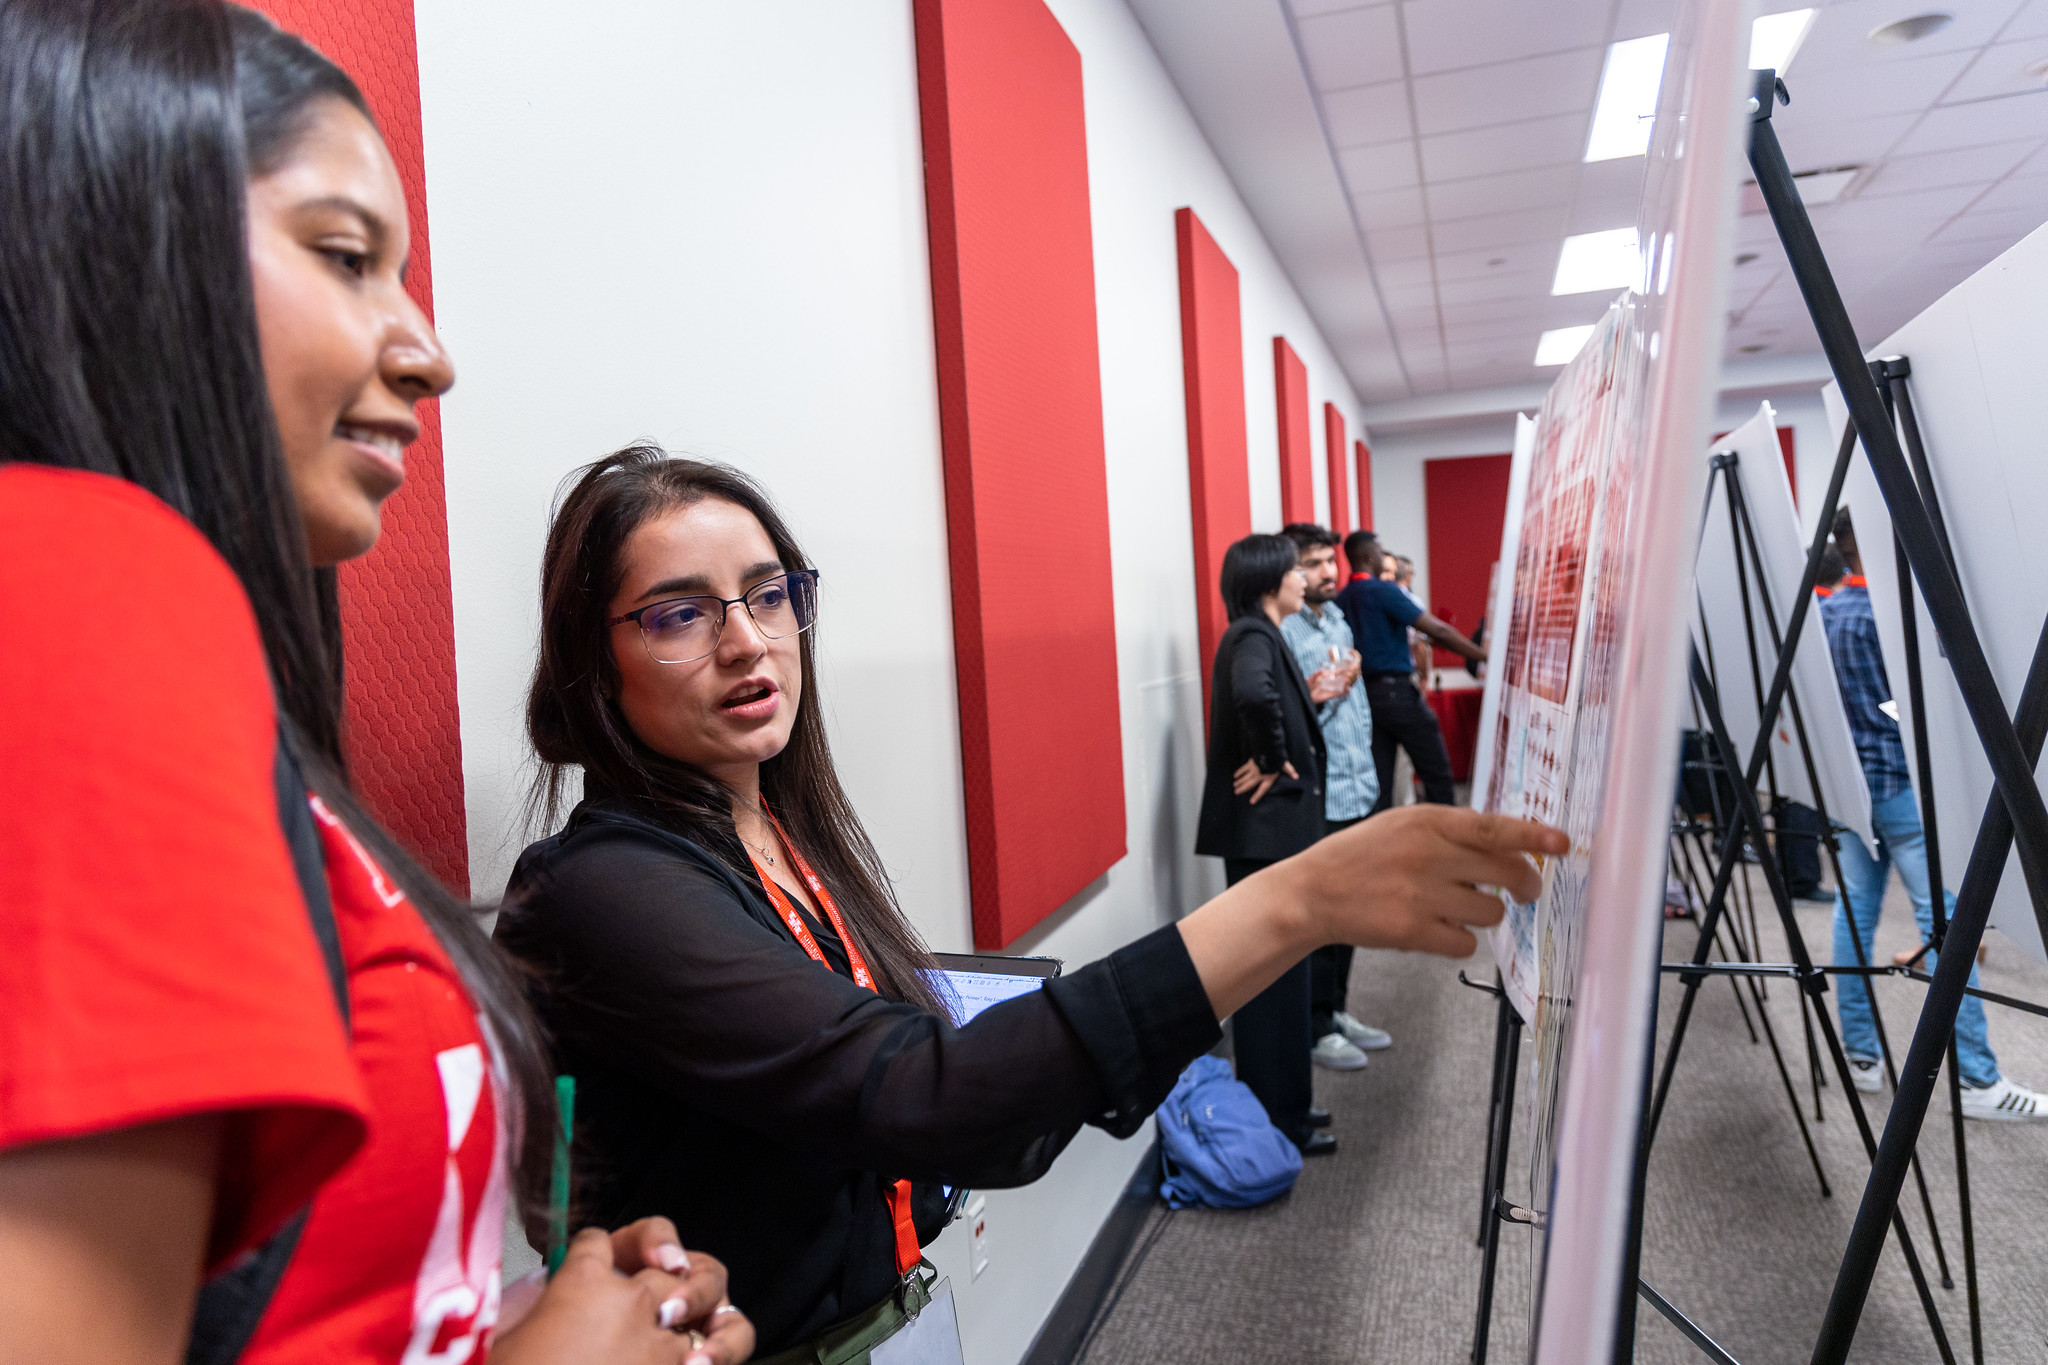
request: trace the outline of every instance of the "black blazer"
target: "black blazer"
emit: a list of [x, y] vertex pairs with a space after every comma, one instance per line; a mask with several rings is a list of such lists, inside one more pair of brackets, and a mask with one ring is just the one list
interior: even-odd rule
[[[532, 986], [561, 1070], [577, 1077], [575, 1168], [580, 1219], [610, 1228], [656, 1213], [673, 1219], [684, 1241], [725, 1261], [732, 1295], [756, 1324], [761, 1355], [775, 1354], [883, 1300], [895, 1287], [894, 1230], [883, 1190], [895, 1178], [985, 1189], [1023, 1185], [1041, 1176], [1085, 1122], [1128, 1137], [1169, 1093], [1182, 1069], [1217, 1042], [1218, 1023], [1177, 929], [1170, 925], [955, 1028], [946, 1021], [871, 993], [848, 978], [845, 949], [826, 921], [808, 923], [832, 971], [807, 958], [759, 885], [655, 810], [606, 794], [592, 777], [564, 832], [530, 846], [517, 863], [495, 936], [536, 971]], [[936, 1235], [944, 1208], [918, 1208], [920, 1240]]]
[[[1233, 621], [1219, 643], [1213, 667], [1207, 769], [1196, 841], [1197, 854], [1243, 859], [1281, 859], [1302, 851], [1325, 835], [1324, 802], [1325, 745], [1306, 682], [1279, 628], [1257, 613]], [[1232, 774], [1248, 758], [1256, 759], [1264, 772], [1278, 771], [1283, 760], [1292, 764], [1299, 778], [1282, 775], [1256, 805], [1232, 792]]]

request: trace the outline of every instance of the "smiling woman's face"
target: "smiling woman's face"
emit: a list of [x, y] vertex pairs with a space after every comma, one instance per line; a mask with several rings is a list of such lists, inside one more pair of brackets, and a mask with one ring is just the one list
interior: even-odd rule
[[331, 565], [367, 552], [378, 538], [382, 504], [405, 480], [404, 449], [420, 434], [414, 406], [449, 389], [454, 370], [430, 323], [403, 287], [409, 242], [404, 192], [383, 140], [363, 114], [340, 99], [323, 98], [310, 107], [306, 130], [282, 165], [248, 182], [249, 247], [261, 350], [269, 392], [315, 565]]
[[[610, 646], [621, 677], [617, 703], [633, 732], [653, 750], [744, 786], [751, 768], [783, 751], [794, 725], [802, 691], [800, 637], [770, 638], [762, 634], [742, 605], [730, 605], [714, 652], [680, 664], [657, 662], [636, 622], [627, 621], [611, 627]], [[701, 595], [730, 600], [785, 571], [765, 529], [750, 511], [725, 499], [708, 497], [649, 518], [630, 535], [621, 551], [622, 580], [607, 614], [612, 617], [675, 597]]]

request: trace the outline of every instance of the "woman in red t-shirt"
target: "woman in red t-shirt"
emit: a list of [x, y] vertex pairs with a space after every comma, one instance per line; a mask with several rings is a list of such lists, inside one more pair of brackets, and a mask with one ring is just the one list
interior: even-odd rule
[[[356, 804], [341, 773], [339, 667], [331, 566], [375, 543], [378, 504], [398, 486], [416, 402], [445, 390], [453, 375], [429, 325], [403, 291], [406, 207], [392, 164], [351, 82], [310, 48], [212, 0], [0, 0], [0, 204], [0, 461], [0, 531], [0, 998], [0, 1358], [165, 1361], [181, 1353], [201, 1270], [228, 1266], [313, 1196], [295, 1249], [243, 1360], [460, 1361], [497, 1350], [502, 1361], [739, 1361], [752, 1346], [745, 1318], [722, 1306], [723, 1268], [685, 1254], [663, 1220], [578, 1236], [563, 1267], [516, 1325], [500, 1321], [497, 1247], [514, 1169], [530, 1194], [551, 1133], [546, 1057], [517, 991], [465, 907], [424, 873]], [[271, 766], [281, 718], [306, 775], [348, 982], [351, 1030], [344, 1035], [280, 830]]]

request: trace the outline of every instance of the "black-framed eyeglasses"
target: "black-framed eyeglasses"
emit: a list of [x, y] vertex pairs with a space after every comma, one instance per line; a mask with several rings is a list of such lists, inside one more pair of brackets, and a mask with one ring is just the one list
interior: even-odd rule
[[809, 629], [817, 619], [817, 570], [792, 570], [757, 584], [739, 598], [723, 599], [710, 595], [683, 596], [659, 601], [607, 620], [608, 628], [631, 621], [638, 626], [651, 658], [660, 663], [684, 663], [707, 657], [717, 649], [730, 606], [742, 605], [764, 638], [788, 638]]

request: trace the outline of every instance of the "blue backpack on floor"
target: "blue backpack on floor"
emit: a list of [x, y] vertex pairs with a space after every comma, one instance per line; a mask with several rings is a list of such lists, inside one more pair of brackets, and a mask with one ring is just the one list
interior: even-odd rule
[[1157, 1113], [1164, 1170], [1160, 1193], [1175, 1210], [1197, 1205], [1221, 1208], [1251, 1207], [1268, 1202], [1291, 1189], [1303, 1169], [1299, 1149], [1276, 1128], [1251, 1090], [1235, 1078], [1228, 1061], [1212, 1055], [1199, 1058], [1185, 1070]]

